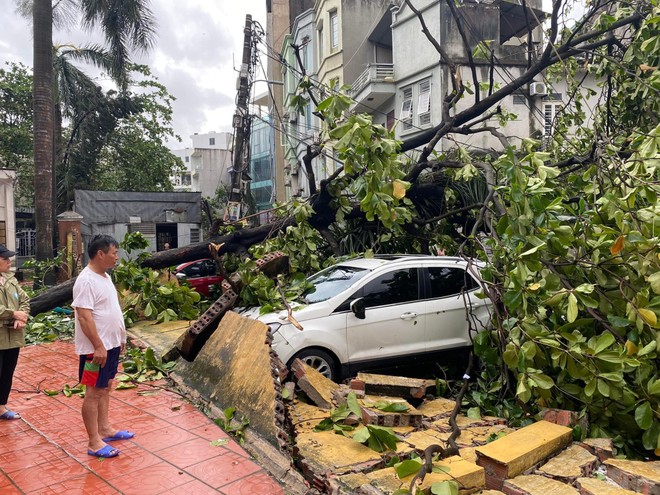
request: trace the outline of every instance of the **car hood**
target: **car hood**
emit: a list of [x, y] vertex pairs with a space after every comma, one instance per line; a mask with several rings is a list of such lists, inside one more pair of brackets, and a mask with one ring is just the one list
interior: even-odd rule
[[[333, 309], [326, 301], [307, 305], [294, 302], [290, 303], [293, 312], [292, 316], [300, 323], [315, 318], [326, 316], [332, 313]], [[249, 308], [242, 308], [234, 310], [243, 316], [250, 318], [255, 319], [267, 324], [272, 323], [279, 323], [283, 325], [291, 323], [288, 317], [288, 309], [267, 313], [260, 315], [260, 307], [251, 307]]]

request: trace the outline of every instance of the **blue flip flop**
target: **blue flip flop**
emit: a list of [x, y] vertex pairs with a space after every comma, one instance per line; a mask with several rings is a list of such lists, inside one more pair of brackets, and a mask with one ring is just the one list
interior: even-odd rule
[[109, 445], [105, 445], [104, 447], [96, 451], [88, 450], [88, 455], [93, 456], [99, 458], [111, 458], [119, 455], [120, 451], [114, 448]]
[[14, 420], [21, 419], [21, 415], [17, 412], [9, 410], [5, 410], [7, 411], [1, 415], [0, 416], [0, 420]]
[[110, 437], [103, 438], [103, 442], [108, 442], [121, 440], [125, 440], [130, 439], [134, 437], [135, 433], [127, 430], [120, 430], [112, 436]]

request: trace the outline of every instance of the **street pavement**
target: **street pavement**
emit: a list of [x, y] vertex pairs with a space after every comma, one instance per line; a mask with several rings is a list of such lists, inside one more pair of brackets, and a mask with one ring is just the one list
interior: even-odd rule
[[[110, 402], [110, 419], [114, 427], [136, 432], [134, 439], [112, 442], [121, 452], [119, 456], [105, 460], [87, 455], [87, 439], [80, 413], [82, 398], [75, 394], [67, 397], [61, 392], [66, 386], [73, 387], [77, 384], [77, 360], [72, 343], [57, 341], [52, 343], [29, 346], [22, 349], [8, 406], [22, 415], [20, 420], [0, 420], [0, 494], [92, 494], [96, 495], [125, 494], [154, 495], [167, 494], [284, 495], [284, 490], [263, 468], [253, 461], [248, 453], [209, 418], [177, 393], [169, 389], [164, 381], [141, 384], [136, 388], [112, 391]], [[59, 390], [58, 395], [50, 396], [43, 391]]]

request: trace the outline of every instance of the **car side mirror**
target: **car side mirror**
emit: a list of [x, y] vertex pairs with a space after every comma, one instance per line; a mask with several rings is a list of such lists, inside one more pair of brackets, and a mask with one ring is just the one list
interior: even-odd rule
[[354, 314], [358, 319], [366, 319], [365, 308], [366, 310], [364, 299], [362, 298], [358, 298], [351, 302], [349, 307]]
[[180, 272], [175, 274], [176, 278], [182, 280], [186, 278], [186, 275], [184, 273]]

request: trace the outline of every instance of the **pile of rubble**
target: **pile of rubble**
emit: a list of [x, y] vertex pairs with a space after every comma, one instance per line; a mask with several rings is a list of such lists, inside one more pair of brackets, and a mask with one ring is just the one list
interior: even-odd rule
[[[389, 463], [395, 455], [402, 461], [436, 446], [446, 447], [453, 430], [449, 422], [456, 405], [452, 400], [432, 397], [434, 381], [366, 374], [361, 374], [348, 385], [337, 385], [300, 361], [293, 365], [294, 381], [286, 382], [288, 371], [271, 349], [268, 327], [258, 321], [245, 318], [224, 308], [218, 331], [191, 332], [190, 322], [172, 322], [160, 325], [144, 322], [130, 329], [135, 338], [150, 345], [161, 356], [183, 348], [181, 344], [187, 337], [193, 344], [189, 347], [199, 353], [192, 362], [180, 361], [172, 376], [182, 391], [214, 417], [224, 417], [226, 408], [235, 409], [237, 416], [250, 423], [243, 433], [246, 449], [293, 495], [329, 494], [334, 495], [389, 495], [401, 489], [409, 489], [415, 474], [399, 479]], [[437, 469], [423, 476], [421, 489], [428, 494], [433, 483], [455, 480], [461, 494], [506, 495], [620, 495], [637, 493], [660, 495], [660, 462], [639, 462], [614, 458], [610, 439], [590, 439], [573, 443], [573, 427], [582, 420], [570, 411], [546, 410], [541, 421], [516, 430], [508, 427], [504, 419], [492, 417], [471, 418], [463, 415], [454, 416], [460, 434], [455, 440], [459, 453], [433, 461]], [[314, 429], [345, 401], [351, 391], [355, 393], [362, 417], [357, 419], [360, 423], [391, 427], [398, 437], [396, 449], [379, 453], [347, 436]], [[405, 404], [404, 412], [384, 412], [378, 402]]]
[[[289, 414], [295, 433], [294, 455], [298, 466], [312, 487], [319, 492], [337, 495], [383, 495], [409, 488], [414, 474], [399, 480], [393, 467], [386, 467], [393, 455], [405, 460], [415, 453], [420, 454], [432, 445], [445, 445], [452, 431], [449, 420], [455, 405], [453, 401], [441, 398], [422, 400], [435, 385], [432, 381], [367, 374], [361, 374], [348, 385], [337, 385], [300, 361], [293, 366], [298, 388], [303, 392], [305, 401], [294, 393], [288, 405]], [[459, 451], [457, 455], [435, 461], [434, 466], [443, 467], [424, 476], [420, 488], [427, 493], [433, 483], [448, 480], [456, 481], [460, 494], [506, 495], [620, 495], [637, 493], [660, 495], [660, 462], [644, 462], [615, 459], [610, 439], [589, 439], [573, 443], [573, 427], [580, 419], [570, 411], [545, 410], [543, 420], [516, 430], [507, 427], [503, 419], [491, 417], [474, 419], [459, 415], [455, 420], [461, 432], [456, 441]], [[333, 431], [315, 431], [315, 427], [345, 400], [349, 391], [355, 392], [362, 412], [361, 421], [366, 424], [390, 426], [400, 439], [395, 452], [379, 453], [347, 436], [337, 434]], [[406, 403], [405, 412], [384, 412], [373, 406], [384, 401], [388, 403]]]

